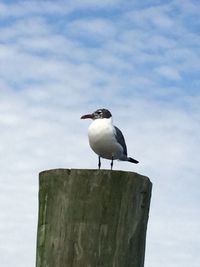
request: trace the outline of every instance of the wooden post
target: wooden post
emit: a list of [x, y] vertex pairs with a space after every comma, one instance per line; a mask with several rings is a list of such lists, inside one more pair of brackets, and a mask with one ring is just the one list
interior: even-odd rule
[[37, 267], [144, 267], [144, 262], [146, 232], [150, 202], [152, 184], [147, 177], [132, 172], [100, 170], [56, 169], [47, 171], [40, 172], [39, 207], [39, 215], [37, 241]]

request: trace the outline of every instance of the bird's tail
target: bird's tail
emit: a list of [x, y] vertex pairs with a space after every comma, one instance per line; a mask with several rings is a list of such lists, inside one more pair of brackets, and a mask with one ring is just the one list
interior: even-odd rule
[[128, 161], [132, 163], [135, 163], [136, 164], [140, 162], [130, 157], [128, 157], [127, 160]]

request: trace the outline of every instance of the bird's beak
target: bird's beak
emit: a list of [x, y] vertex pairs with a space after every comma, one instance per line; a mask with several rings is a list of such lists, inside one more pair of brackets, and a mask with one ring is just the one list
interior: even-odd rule
[[81, 116], [80, 120], [81, 119], [93, 119], [93, 114], [88, 114]]

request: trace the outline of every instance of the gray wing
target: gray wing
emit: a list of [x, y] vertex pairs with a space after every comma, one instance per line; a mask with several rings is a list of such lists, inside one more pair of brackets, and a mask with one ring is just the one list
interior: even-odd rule
[[121, 131], [120, 132], [120, 128], [119, 130], [115, 125], [114, 127], [116, 131], [115, 136], [118, 142], [119, 144], [120, 142], [120, 144], [123, 148], [124, 155], [128, 156], [127, 155], [127, 149], [124, 137]]

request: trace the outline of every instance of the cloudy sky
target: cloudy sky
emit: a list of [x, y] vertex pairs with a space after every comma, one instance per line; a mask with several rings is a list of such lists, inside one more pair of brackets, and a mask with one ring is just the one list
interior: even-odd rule
[[[35, 267], [35, 256], [38, 202], [38, 174], [41, 170], [56, 168], [97, 168], [97, 157], [89, 148], [87, 138], [88, 121], [81, 121], [79, 116], [102, 107], [108, 108], [112, 112], [115, 124], [124, 132], [128, 148], [129, 155], [139, 160], [141, 164], [135, 165], [124, 162], [115, 162], [114, 169], [138, 172], [149, 177], [153, 183], [153, 191], [148, 231], [145, 267], [200, 267], [200, 213], [199, 209], [200, 193], [199, 165], [200, 159], [199, 151], [200, 139], [200, 35], [200, 2], [196, 0], [149, 0], [145, 1], [135, 0], [116, 0], [20, 1], [1, 0], [0, 5], [0, 168], [0, 249], [1, 267]], [[105, 160], [102, 162], [103, 168], [110, 168], [109, 162]]]

